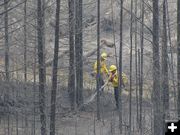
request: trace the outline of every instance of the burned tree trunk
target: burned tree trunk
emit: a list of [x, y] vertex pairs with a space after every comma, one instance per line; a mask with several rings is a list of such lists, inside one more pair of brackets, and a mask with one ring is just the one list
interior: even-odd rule
[[6, 76], [5, 80], [8, 81], [9, 81], [10, 77], [9, 76], [9, 41], [8, 26], [8, 3], [9, 1], [8, 0], [4, 0], [4, 8], [5, 12], [4, 17], [4, 23], [5, 27], [4, 25], [5, 29], [5, 72]]
[[78, 107], [81, 103], [82, 105], [83, 100], [83, 43], [82, 38], [83, 34], [82, 27], [82, 0], [76, 0], [75, 4], [76, 10], [76, 15], [75, 32], [75, 51], [76, 57], [75, 55], [76, 61], [76, 91], [77, 103]]
[[121, 0], [120, 3], [120, 40], [119, 55], [119, 67], [118, 71], [119, 75], [118, 87], [119, 95], [118, 93], [119, 97], [119, 101], [118, 99], [119, 105], [119, 109], [118, 111], [119, 115], [119, 129], [121, 134], [122, 132], [122, 90], [121, 92], [122, 88], [122, 76], [120, 75], [122, 72], [122, 54], [123, 38], [123, 0]]
[[96, 82], [97, 96], [97, 119], [100, 120], [100, 90], [99, 92], [100, 86], [100, 0], [98, 0], [97, 3], [97, 17], [98, 15], [97, 22], [97, 73]]
[[[4, 20], [5, 36], [5, 79], [8, 83], [10, 79], [9, 72], [9, 40], [8, 25], [8, 2], [9, 2], [8, 0], [4, 0], [4, 9], [5, 13], [4, 16]], [[9, 90], [7, 90], [4, 95], [6, 96], [4, 98], [5, 100], [6, 103], [9, 99]], [[9, 112], [8, 113], [8, 135], [10, 135], [10, 124], [9, 126], [10, 117]], [[8, 111], [9, 111], [11, 111], [9, 109], [9, 105], [8, 107]]]
[[[163, 110], [163, 122], [165, 126], [165, 117], [166, 118], [168, 117], [169, 103], [169, 83], [168, 78], [169, 80], [168, 75], [168, 60], [167, 43], [167, 28], [166, 21], [167, 23], [166, 17], [167, 19], [166, 14], [166, 9], [167, 5], [166, 7], [167, 1], [165, 0], [163, 2], [163, 29], [162, 46], [162, 89], [163, 93], [162, 94]], [[163, 128], [163, 132], [165, 135], [165, 127]]]
[[144, 0], [141, 0], [141, 15], [142, 19], [141, 28], [141, 34], [140, 38], [141, 42], [140, 40], [141, 44], [140, 42], [141, 48], [141, 62], [140, 66], [141, 64], [140, 69], [140, 86], [139, 90], [140, 110], [139, 122], [140, 130], [141, 135], [142, 133], [142, 106], [143, 90], [143, 84], [144, 76], [143, 63], [144, 55], [143, 57], [144, 51]]
[[[24, 81], [25, 83], [24, 88], [24, 92], [25, 94], [24, 95], [26, 99], [27, 97], [26, 92], [27, 88], [26, 84], [27, 80], [27, 0], [25, 0], [24, 3]], [[27, 110], [25, 110], [25, 132], [23, 133], [27, 134], [28, 125], [28, 121]]]
[[177, 57], [177, 73], [178, 87], [178, 99], [177, 103], [178, 111], [178, 118], [180, 118], [180, 1], [178, 0], [177, 1], [177, 52], [178, 50]]
[[163, 42], [162, 47], [162, 87], [164, 94], [163, 92], [164, 103], [166, 111], [167, 112], [169, 108], [169, 88], [168, 73], [168, 58], [167, 43], [167, 28], [166, 21], [167, 23], [166, 16], [166, 0], [164, 0], [163, 5], [163, 33], [162, 44]]
[[75, 1], [73, 0], [69, 0], [68, 5], [69, 3], [69, 58], [70, 56], [69, 61], [69, 75], [68, 84], [68, 88], [71, 104], [71, 109], [73, 110], [75, 107], [76, 102], [75, 99], [75, 63], [74, 58], [75, 60], [74, 55], [75, 57], [74, 50], [74, 22], [75, 22], [74, 18], [75, 20], [74, 15], [74, 5]]
[[52, 79], [52, 83], [51, 100], [51, 105], [50, 122], [50, 135], [55, 135], [55, 122], [56, 112], [55, 114], [56, 110], [56, 98], [57, 84], [57, 80], [58, 64], [58, 60], [59, 44], [59, 26], [60, 18], [59, 20], [60, 16], [60, 0], [56, 0], [56, 21], [55, 34], [55, 38], [54, 55], [53, 64]]
[[160, 65], [159, 61], [160, 57], [159, 56], [159, 4], [159, 0], [154, 0], [153, 3], [153, 98], [154, 116], [154, 135], [162, 135], [162, 114], [161, 97], [160, 80]]
[[[139, 103], [138, 88], [138, 48], [137, 44], [138, 46], [137, 39], [137, 31], [138, 33], [137, 29], [138, 31], [137, 19], [135, 19], [135, 72], [136, 80], [135, 78], [136, 82], [136, 107], [137, 113], [136, 111], [137, 115], [136, 113], [137, 125], [139, 122]], [[138, 2], [137, 0], [135, 2], [135, 16], [137, 16], [137, 12]]]
[[37, 34], [38, 40], [38, 55], [39, 71], [39, 102], [40, 114], [41, 130], [41, 135], [45, 135], [47, 134], [46, 127], [46, 122], [45, 105], [45, 86], [46, 80], [45, 69], [45, 65], [44, 48], [45, 44], [44, 39], [44, 24], [43, 20], [44, 16], [44, 11], [42, 7], [42, 2], [43, 1], [39, 0], [37, 2], [37, 17], [38, 15], [37, 22]]
[[129, 98], [130, 96], [129, 101], [129, 135], [131, 135], [132, 123], [132, 56], [133, 42], [133, 31], [132, 33], [133, 25], [133, 0], [131, 0], [131, 17], [130, 22], [131, 20], [130, 29], [130, 85]]
[[27, 22], [27, 0], [25, 0], [24, 7], [24, 80], [26, 83], [27, 79], [27, 54], [26, 56], [27, 52], [27, 24], [26, 26]]

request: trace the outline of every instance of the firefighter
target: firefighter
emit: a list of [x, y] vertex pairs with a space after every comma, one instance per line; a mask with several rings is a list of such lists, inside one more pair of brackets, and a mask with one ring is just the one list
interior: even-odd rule
[[[100, 74], [99, 78], [100, 82], [100, 87], [104, 85], [105, 81], [104, 83], [104, 79], [108, 76], [108, 70], [106, 65], [107, 55], [106, 53], [102, 53], [100, 59]], [[94, 64], [94, 74], [97, 78], [97, 60]]]
[[[111, 82], [114, 88], [114, 95], [116, 103], [117, 110], [119, 108], [119, 104], [118, 99], [119, 101], [119, 97], [118, 92], [119, 94], [118, 89], [118, 78], [117, 67], [115, 65], [111, 65], [109, 71], [110, 73], [109, 78], [109, 82]], [[126, 74], [122, 73], [121, 76], [122, 74], [122, 86], [125, 87], [125, 86], [128, 82], [128, 78], [127, 78]]]

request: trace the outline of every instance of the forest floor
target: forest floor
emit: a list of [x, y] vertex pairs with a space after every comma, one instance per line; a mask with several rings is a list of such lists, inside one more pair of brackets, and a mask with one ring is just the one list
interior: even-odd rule
[[[72, 112], [70, 109], [70, 105], [69, 100], [68, 93], [66, 89], [59, 91], [57, 95], [56, 126], [56, 135], [120, 135], [119, 124], [119, 117], [118, 110], [115, 109], [115, 103], [113, 91], [111, 90], [108, 91], [106, 90], [101, 94], [100, 99], [101, 102], [100, 109], [101, 120], [97, 120], [96, 103], [96, 98], [91, 103], [86, 106], [80, 111]], [[33, 135], [34, 128], [36, 135], [40, 135], [40, 122], [38, 112], [38, 108], [36, 108], [36, 114], [35, 118], [32, 114], [33, 110], [30, 106], [27, 114], [25, 111], [26, 109], [19, 108], [18, 115], [14, 113], [9, 115], [10, 131], [10, 135]], [[152, 135], [152, 119], [153, 121], [152, 114], [152, 106], [150, 100], [144, 98], [142, 104], [143, 108], [142, 113], [142, 117], [143, 135]], [[123, 89], [122, 94], [122, 104], [123, 124], [122, 135], [128, 134], [129, 130], [129, 92]], [[131, 129], [132, 135], [140, 135], [139, 125], [137, 121], [137, 104], [135, 95], [135, 91], [133, 91], [132, 102], [132, 118], [131, 122], [132, 124]], [[8, 121], [7, 114], [6, 114], [0, 118], [0, 135], [8, 135]], [[49, 134], [49, 122], [50, 96], [47, 96], [47, 106], [46, 110], [47, 114], [47, 129]], [[92, 94], [93, 92], [89, 90], [85, 90], [84, 95], [84, 100]], [[26, 117], [28, 122], [27, 126], [25, 120]]]
[[[118, 111], [115, 107], [114, 95], [110, 93], [103, 93], [101, 96], [101, 104], [100, 106], [101, 120], [97, 120], [96, 104], [96, 100], [90, 104], [85, 107], [83, 111], [78, 112], [76, 115], [66, 114], [65, 116], [61, 117], [61, 116], [57, 118], [58, 123], [57, 125], [57, 129], [58, 135], [118, 135], [120, 134], [119, 125], [119, 116]], [[123, 111], [123, 128], [122, 133], [123, 135], [128, 134], [129, 126], [128, 122], [129, 120], [128, 115], [129, 117], [129, 98], [130, 97], [125, 94], [124, 93], [122, 97], [123, 108], [122, 113]], [[139, 130], [137, 122], [136, 100], [134, 97], [132, 100], [132, 131], [133, 135], [137, 135], [139, 134]], [[144, 101], [143, 104], [144, 111], [145, 111], [146, 109], [146, 116], [144, 112], [143, 111], [143, 122], [145, 122], [145, 119], [150, 119], [151, 113], [151, 106], [148, 102]], [[151, 134], [151, 123], [143, 123], [144, 131], [142, 132], [146, 132], [146, 134]]]

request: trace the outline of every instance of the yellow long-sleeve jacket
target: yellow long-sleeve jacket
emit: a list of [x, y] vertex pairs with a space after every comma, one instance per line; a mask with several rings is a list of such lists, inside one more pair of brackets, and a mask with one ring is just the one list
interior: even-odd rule
[[[100, 61], [100, 74], [106, 74], [107, 76], [108, 72], [108, 71], [105, 61]], [[94, 65], [94, 71], [97, 75], [97, 60]]]
[[[113, 87], [118, 87], [118, 76], [117, 72], [114, 74], [110, 74], [110, 78], [109, 76], [110, 80], [111, 84], [112, 82]], [[128, 79], [125, 73], [122, 73], [122, 81], [125, 86], [128, 82]]]

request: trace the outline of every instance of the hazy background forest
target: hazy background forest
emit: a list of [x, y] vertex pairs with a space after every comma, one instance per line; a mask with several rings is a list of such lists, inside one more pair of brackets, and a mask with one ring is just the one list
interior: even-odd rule
[[[164, 124], [166, 120], [178, 120], [180, 117], [180, 78], [180, 60], [180, 27], [180, 2], [177, 0], [72, 0], [0, 0], [0, 135], [73, 135], [150, 135], [164, 135], [165, 131]], [[120, 100], [121, 106], [119, 110], [114, 109], [115, 105], [113, 88], [111, 84], [107, 85], [102, 93], [98, 93], [99, 85], [97, 78], [91, 76], [94, 62], [99, 59], [102, 52], [107, 52], [107, 67], [113, 64], [118, 66], [118, 71], [124, 72], [127, 76], [129, 81], [125, 89], [121, 89], [121, 84], [119, 80]], [[97, 90], [97, 96], [86, 105], [84, 104]]]

